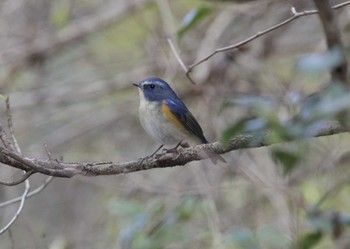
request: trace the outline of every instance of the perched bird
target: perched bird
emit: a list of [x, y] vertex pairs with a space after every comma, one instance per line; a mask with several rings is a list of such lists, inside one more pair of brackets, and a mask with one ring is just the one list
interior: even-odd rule
[[[149, 78], [142, 81], [138, 84], [132, 84], [139, 88], [140, 103], [139, 110], [139, 116], [142, 126], [153, 139], [162, 144], [157, 151], [164, 145], [176, 145], [175, 149], [183, 142], [194, 142], [197, 144], [204, 144], [208, 142], [203, 133], [202, 129], [192, 114], [181, 100], [172, 89], [167, 82], [159, 78]], [[222, 157], [211, 152], [206, 152], [214, 163], [218, 160], [226, 162]]]

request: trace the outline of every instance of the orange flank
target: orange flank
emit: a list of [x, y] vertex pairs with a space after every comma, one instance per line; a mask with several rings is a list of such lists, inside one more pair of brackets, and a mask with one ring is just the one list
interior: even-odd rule
[[167, 105], [163, 102], [161, 107], [161, 111], [164, 113], [166, 118], [169, 122], [173, 124], [179, 128], [183, 129], [185, 128], [183, 123], [175, 116]]

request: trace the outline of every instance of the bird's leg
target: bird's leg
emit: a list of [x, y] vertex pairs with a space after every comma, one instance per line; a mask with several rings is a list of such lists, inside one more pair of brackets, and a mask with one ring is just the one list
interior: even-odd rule
[[159, 146], [156, 151], [152, 153], [149, 157], [153, 157], [162, 147], [163, 149], [164, 144], [163, 144]]
[[187, 143], [187, 142], [183, 142], [180, 144], [182, 148], [187, 148], [191, 146]]
[[174, 148], [167, 149], [163, 149], [163, 152], [166, 153], [178, 153], [177, 149], [178, 149], [179, 146], [182, 146], [182, 142], [184, 141], [180, 141]]
[[142, 165], [143, 162], [148, 159], [153, 157], [164, 145], [165, 144], [163, 144], [159, 146], [152, 154], [141, 159], [141, 161], [139, 165]]
[[164, 150], [166, 151], [163, 153], [173, 153], [175, 154], [176, 152], [177, 156], [173, 159], [175, 160], [181, 155], [178, 149], [181, 145], [182, 148], [187, 148], [191, 146], [186, 142], [180, 141], [175, 147], [167, 150], [163, 149]]

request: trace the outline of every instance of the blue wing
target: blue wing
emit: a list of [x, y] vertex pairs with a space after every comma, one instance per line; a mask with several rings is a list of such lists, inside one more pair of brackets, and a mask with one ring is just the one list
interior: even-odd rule
[[199, 138], [202, 143], [208, 143], [208, 142], [204, 136], [203, 133], [202, 129], [192, 114], [187, 108], [183, 102], [179, 99], [168, 99], [163, 101], [165, 102], [165, 103], [173, 114], [177, 117], [188, 131], [194, 135]]

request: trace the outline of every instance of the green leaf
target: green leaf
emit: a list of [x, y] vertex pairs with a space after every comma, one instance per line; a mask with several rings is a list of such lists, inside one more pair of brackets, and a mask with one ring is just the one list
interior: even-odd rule
[[149, 237], [145, 234], [140, 233], [138, 236], [136, 236], [132, 242], [132, 247], [130, 248], [139, 249], [160, 249], [161, 247], [162, 246], [158, 244], [157, 241], [156, 241]]
[[301, 156], [297, 153], [293, 151], [281, 148], [273, 148], [273, 150], [271, 152], [272, 159], [277, 163], [279, 163], [282, 165], [284, 174], [289, 174], [297, 165], [301, 158]]
[[180, 28], [177, 33], [178, 37], [181, 38], [185, 33], [196, 25], [205, 17], [212, 11], [212, 9], [208, 7], [203, 6], [196, 9], [193, 9], [187, 13], [183, 20]]
[[221, 143], [225, 146], [227, 146], [230, 141], [234, 136], [239, 134], [243, 132], [245, 130], [246, 122], [252, 119], [243, 118], [245, 119], [242, 119], [232, 125], [223, 132], [221, 139]]
[[314, 247], [319, 243], [323, 236], [322, 232], [318, 231], [314, 232], [312, 232], [305, 235], [299, 240], [297, 244], [294, 248], [297, 249], [310, 249]]
[[186, 198], [175, 210], [176, 213], [179, 220], [187, 220], [195, 213], [196, 207], [197, 207], [195, 198]]

